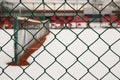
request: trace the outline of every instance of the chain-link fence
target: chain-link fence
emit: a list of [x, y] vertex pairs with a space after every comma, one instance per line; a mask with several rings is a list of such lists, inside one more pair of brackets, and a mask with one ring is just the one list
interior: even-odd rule
[[[120, 80], [120, 34], [120, 1], [118, 0], [73, 0], [16, 0], [12, 0], [9, 2], [6, 0], [2, 0], [0, 3], [0, 49], [0, 80]], [[45, 19], [48, 22], [44, 22]], [[11, 63], [7, 63], [11, 61]]]

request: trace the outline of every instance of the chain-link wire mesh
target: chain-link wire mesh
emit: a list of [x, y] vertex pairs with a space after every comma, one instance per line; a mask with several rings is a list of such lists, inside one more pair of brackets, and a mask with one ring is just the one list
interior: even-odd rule
[[[107, 1], [99, 0], [52, 0], [18, 0], [9, 2], [2, 0], [0, 3], [0, 18], [1, 16], [0, 23], [0, 57], [1, 55], [0, 62], [0, 80], [120, 80], [120, 49], [119, 51], [120, 45], [120, 27], [119, 29], [120, 23], [120, 0], [105, 0]], [[30, 65], [24, 66], [12, 66], [5, 64], [12, 60], [17, 62], [19, 54], [14, 53], [16, 49], [14, 43], [20, 44], [16, 39], [17, 35], [16, 31], [13, 31], [19, 26], [14, 22], [17, 16], [27, 17], [29, 19], [34, 19], [39, 21], [49, 19], [49, 29], [50, 33], [47, 37], [45, 43], [29, 57], [27, 61], [31, 64]], [[26, 27], [30, 26], [26, 24], [27, 22], [17, 24], [22, 25], [27, 25], [21, 28], [35, 39], [35, 35], [40, 31], [40, 29], [34, 34]], [[23, 50], [21, 51], [25, 51], [24, 47], [25, 48], [30, 42], [25, 46], [19, 45]], [[47, 27], [46, 23], [41, 23]], [[20, 30], [18, 28], [17, 32]]]

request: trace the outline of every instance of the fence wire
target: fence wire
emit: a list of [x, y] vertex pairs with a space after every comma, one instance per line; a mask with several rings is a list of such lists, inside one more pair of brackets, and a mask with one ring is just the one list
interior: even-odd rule
[[[0, 66], [0, 80], [56, 80], [120, 80], [120, 50], [119, 52], [120, 42], [120, 2], [116, 0], [106, 0], [104, 5], [102, 5], [103, 2], [99, 0], [86, 0], [88, 1], [80, 0], [63, 0], [59, 1], [39, 0], [33, 2], [29, 1], [20, 0], [16, 0], [16, 2], [8, 2], [4, 0], [0, 2], [0, 29], [1, 27], [0, 34], [1, 35], [0, 42], [1, 40], [0, 47], [0, 53], [1, 57]], [[10, 45], [15, 43], [19, 44], [19, 42], [16, 42], [15, 37], [16, 32], [14, 32], [15, 26], [14, 21], [17, 16], [25, 17], [34, 19], [39, 20], [43, 20], [48, 19], [50, 23], [49, 24], [49, 29], [50, 33], [48, 36], [45, 44], [33, 54], [32, 54], [28, 60], [31, 64], [27, 66], [10, 66], [3, 62], [11, 60], [16, 60], [15, 58], [19, 56], [19, 54], [15, 54], [14, 51], [15, 50], [14, 45]], [[28, 28], [23, 28], [31, 37], [32, 35], [34, 40], [36, 34], [32, 34]], [[25, 46], [20, 45], [24, 51]], [[19, 23], [19, 25], [26, 24], [25, 23]], [[38, 30], [37, 34], [41, 30]], [[4, 57], [1, 56], [6, 56]]]

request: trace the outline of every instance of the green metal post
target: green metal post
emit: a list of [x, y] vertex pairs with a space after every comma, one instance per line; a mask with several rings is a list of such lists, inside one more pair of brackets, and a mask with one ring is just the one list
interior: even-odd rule
[[15, 16], [14, 23], [14, 40], [15, 38], [14, 43], [14, 53], [15, 51], [14, 56], [14, 61], [17, 65], [18, 61], [18, 55], [17, 51], [18, 47], [18, 21], [16, 17]]

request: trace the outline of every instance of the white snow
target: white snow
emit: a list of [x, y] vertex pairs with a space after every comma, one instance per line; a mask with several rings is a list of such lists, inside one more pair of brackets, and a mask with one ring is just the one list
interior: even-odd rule
[[[64, 73], [66, 73], [60, 80], [74, 80], [74, 76], [77, 79], [81, 78], [85, 73], [86, 75], [87, 70], [84, 66], [79, 63], [80, 62], [90, 69], [89, 71], [95, 76], [99, 79], [103, 77], [108, 71], [108, 68], [105, 66], [100, 62], [97, 63], [98, 59], [96, 56], [101, 57], [100, 60], [109, 67], [115, 66], [110, 70], [117, 76], [117, 77], [111, 74], [112, 76], [108, 76], [110, 75], [109, 73], [105, 78], [105, 80], [114, 79], [114, 80], [118, 80], [116, 77], [120, 78], [120, 72], [119, 68], [120, 64], [116, 64], [118, 65], [114, 66], [119, 60], [118, 54], [120, 57], [120, 50], [119, 52], [120, 44], [120, 30], [119, 28], [115, 29], [97, 28], [92, 28], [94, 29], [63, 29], [65, 30], [57, 29], [53, 29], [49, 30], [52, 32], [48, 35], [46, 42], [44, 44], [45, 47], [42, 47], [31, 56], [28, 60], [28, 62], [32, 64], [28, 67], [29, 66], [21, 66], [23, 67], [15, 66], [7, 66], [7, 64], [6, 63], [11, 61], [11, 58], [15, 57], [14, 56], [14, 45], [13, 47], [14, 42], [9, 35], [13, 35], [13, 31], [12, 29], [0, 30], [0, 47], [2, 47], [0, 51], [0, 80], [34, 80], [53, 80], [52, 77], [56, 80], [61, 77]], [[92, 75], [88, 73], [87, 75], [83, 77], [83, 80], [95, 79], [96, 80]], [[69, 69], [68, 70], [68, 71], [72, 76], [71, 76], [67, 73], [65, 71], [64, 67]], [[110, 50], [108, 45], [112, 45], [111, 49]], [[89, 50], [87, 49], [87, 45], [89, 46]], [[34, 57], [36, 61], [34, 61], [32, 57]], [[75, 57], [79, 57], [77, 62], [76, 63], [77, 58]], [[44, 69], [46, 69], [46, 73], [44, 73]], [[98, 34], [101, 34], [100, 39]], [[95, 62], [96, 64], [97, 65], [93, 66]], [[108, 52], [104, 55], [102, 55], [106, 52]], [[56, 58], [57, 61], [55, 61], [55, 56]], [[72, 66], [70, 65], [75, 64]], [[94, 67], [89, 68], [92, 66]], [[67, 51], [66, 49], [67, 46]], [[41, 66], [38, 65], [40, 64]], [[60, 65], [62, 64], [63, 66]]]

